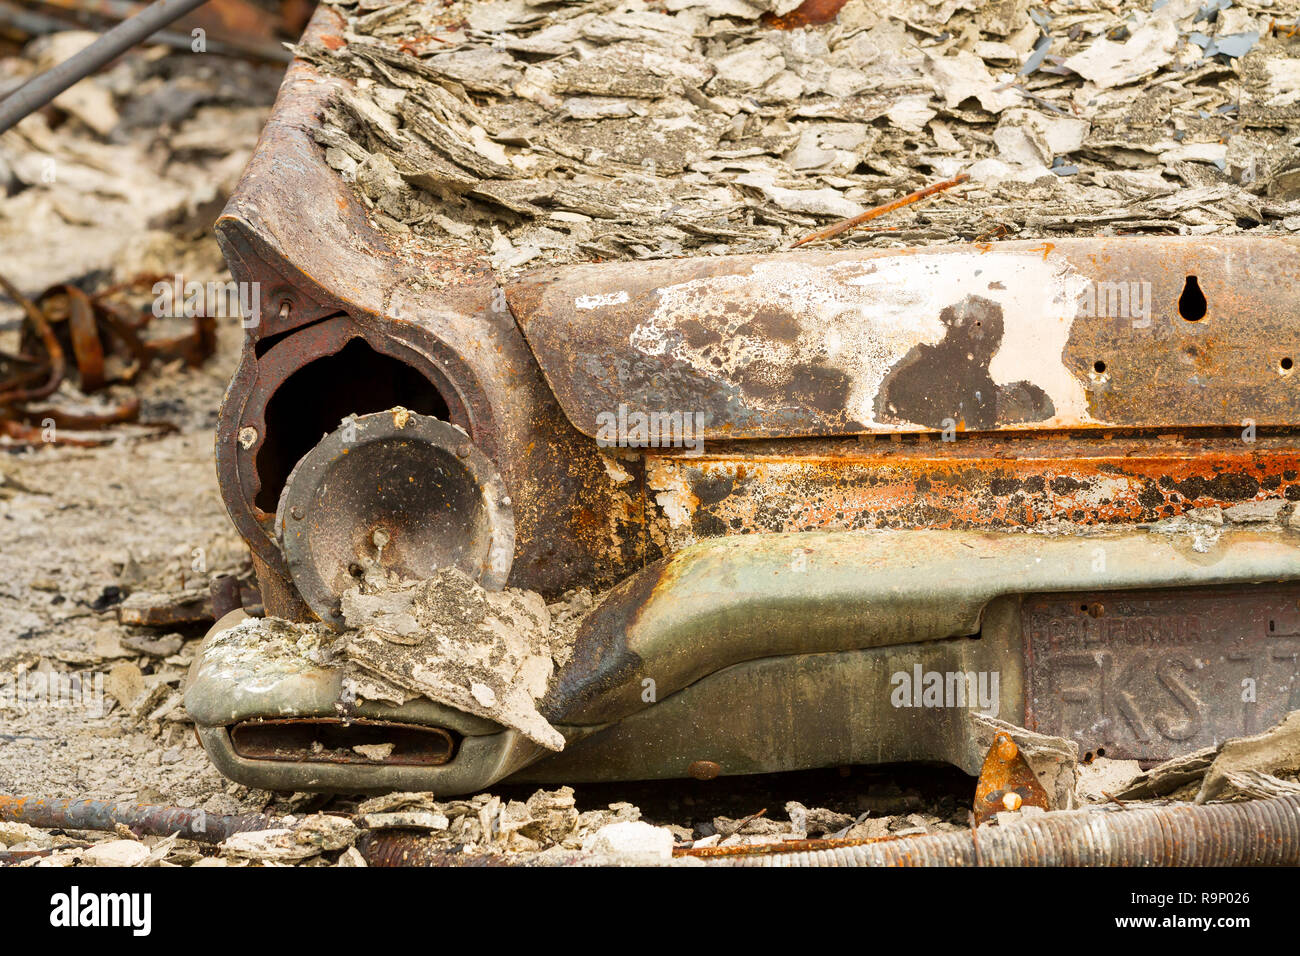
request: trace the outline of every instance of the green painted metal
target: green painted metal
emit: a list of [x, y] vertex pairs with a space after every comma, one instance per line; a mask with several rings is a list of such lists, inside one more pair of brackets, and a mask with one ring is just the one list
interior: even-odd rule
[[1300, 579], [1300, 536], [1288, 531], [1227, 530], [1213, 543], [1193, 535], [1140, 530], [1116, 534], [1062, 535], [928, 531], [756, 534], [711, 539], [685, 549], [614, 588], [583, 622], [572, 662], [558, 675], [543, 708], [552, 723], [605, 724], [645, 709], [643, 681], [653, 679], [659, 700], [721, 668], [744, 661], [791, 654], [832, 652], [935, 640], [978, 633], [984, 607], [999, 596], [1059, 591], [1187, 587], [1268, 582]]
[[1024, 714], [1024, 666], [1019, 597], [1033, 593], [1249, 585], [1300, 579], [1300, 534], [1272, 526], [1269, 530], [1230, 529], [1212, 537], [1157, 530], [1079, 536], [933, 531], [751, 535], [709, 540], [651, 566], [607, 594], [580, 628], [573, 659], [557, 675], [543, 708], [569, 744], [555, 756], [489, 722], [423, 700], [396, 707], [365, 701], [355, 715], [449, 728], [464, 735], [457, 755], [446, 765], [417, 767], [314, 764], [249, 760], [233, 752], [227, 726], [254, 716], [337, 716], [340, 688], [338, 672], [316, 664], [278, 665], [270, 673], [255, 657], [239, 667], [223, 666], [211, 647], [241, 617], [230, 614], [214, 627], [192, 669], [184, 701], [216, 766], [235, 781], [270, 789], [369, 791], [416, 789], [448, 794], [473, 792], [504, 778], [543, 782], [680, 777], [695, 760], [709, 760], [736, 774], [886, 761], [939, 760], [976, 772], [980, 763], [966, 721], [971, 706], [897, 707], [893, 675], [921, 671], [999, 674], [997, 715], [1016, 723]]
[[967, 713], [979, 709], [977, 699], [955, 707], [898, 706], [896, 675], [930, 672], [996, 676], [996, 703], [989, 714], [1016, 722], [1023, 711], [1022, 673], [1016, 600], [1003, 600], [989, 613], [998, 623], [977, 639], [967, 637], [841, 652], [770, 657], [726, 667], [639, 712], [585, 735], [586, 728], [560, 727], [571, 743], [564, 751], [520, 771], [515, 780], [547, 784], [594, 780], [628, 780], [685, 777], [696, 760], [717, 763], [722, 775], [750, 774], [820, 767], [927, 761], [952, 764], [977, 776], [985, 751], [971, 733]]

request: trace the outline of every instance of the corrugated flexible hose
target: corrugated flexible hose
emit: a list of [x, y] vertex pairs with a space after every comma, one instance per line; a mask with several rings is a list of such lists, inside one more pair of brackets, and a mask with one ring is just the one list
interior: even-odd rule
[[710, 866], [807, 867], [836, 866], [1265, 866], [1300, 864], [1300, 794], [1241, 803], [1054, 812], [1028, 818], [1012, 825], [813, 850], [705, 858]]

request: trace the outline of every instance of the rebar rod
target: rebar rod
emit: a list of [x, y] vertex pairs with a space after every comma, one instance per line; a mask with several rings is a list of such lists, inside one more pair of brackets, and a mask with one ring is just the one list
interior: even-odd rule
[[113, 831], [121, 824], [137, 835], [166, 836], [178, 833], [185, 839], [212, 844], [220, 843], [234, 833], [275, 828], [286, 825], [267, 815], [251, 813], [231, 815], [213, 814], [197, 809], [85, 800], [20, 797], [0, 794], [0, 822], [18, 822], [45, 829]]
[[207, 2], [207, 0], [158, 0], [137, 15], [106, 32], [90, 45], [65, 61], [33, 78], [0, 102], [0, 134], [32, 112], [42, 107], [80, 80], [101, 68], [135, 45]]

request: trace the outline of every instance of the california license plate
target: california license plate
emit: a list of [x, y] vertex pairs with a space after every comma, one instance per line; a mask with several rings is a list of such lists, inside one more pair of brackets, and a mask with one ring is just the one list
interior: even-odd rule
[[1300, 708], [1300, 584], [1225, 588], [1039, 595], [1024, 600], [1022, 620], [1026, 666], [1026, 719], [1028, 728], [1076, 739], [1082, 753], [1155, 762], [1269, 728], [1291, 709]]

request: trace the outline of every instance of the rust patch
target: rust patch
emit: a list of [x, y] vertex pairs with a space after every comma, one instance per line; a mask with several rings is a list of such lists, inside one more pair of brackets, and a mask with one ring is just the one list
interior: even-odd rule
[[847, 0], [806, 0], [798, 8], [783, 16], [775, 16], [769, 12], [762, 15], [762, 22], [767, 26], [775, 29], [788, 30], [797, 29], [805, 26], [825, 24], [834, 21]]
[[[1295, 294], [1300, 282], [1294, 241], [1283, 238], [1192, 239], [1177, 237], [1014, 242], [906, 250], [859, 250], [655, 261], [616, 268], [592, 264], [537, 271], [506, 287], [506, 296], [563, 410], [580, 431], [594, 438], [599, 414], [623, 403], [644, 409], [705, 412], [706, 438], [785, 438], [941, 430], [943, 418], [964, 419], [969, 430], [1240, 427], [1243, 417], [1266, 426], [1286, 426], [1300, 416], [1300, 395], [1282, 370], [1300, 354]], [[1191, 322], [1177, 311], [1187, 277], [1196, 276], [1207, 303], [1205, 317]], [[1002, 335], [973, 336], [990, 308], [982, 299], [1000, 308]], [[892, 377], [887, 404], [881, 401], [885, 376]], [[1259, 281], [1244, 284], [1231, 277], [1250, 274]]]
[[977, 785], [973, 809], [977, 825], [987, 822], [1003, 811], [1018, 811], [1027, 805], [1046, 810], [1051, 809], [1049, 797], [1011, 736], [1005, 732], [997, 732], [986, 756]]
[[671, 551], [699, 538], [738, 533], [887, 528], [977, 529], [1028, 529], [1063, 522], [1084, 526], [1153, 522], [1200, 508], [1227, 507], [1248, 501], [1300, 501], [1300, 454], [1284, 439], [1266, 437], [1252, 446], [1226, 439], [1084, 441], [1076, 439], [1001, 441], [966, 437], [954, 442], [858, 442], [755, 443], [752, 452], [742, 446], [693, 458], [651, 455], [646, 466], [658, 485], [683, 488], [680, 498], [691, 502], [687, 522], [663, 514], [654, 521]]

